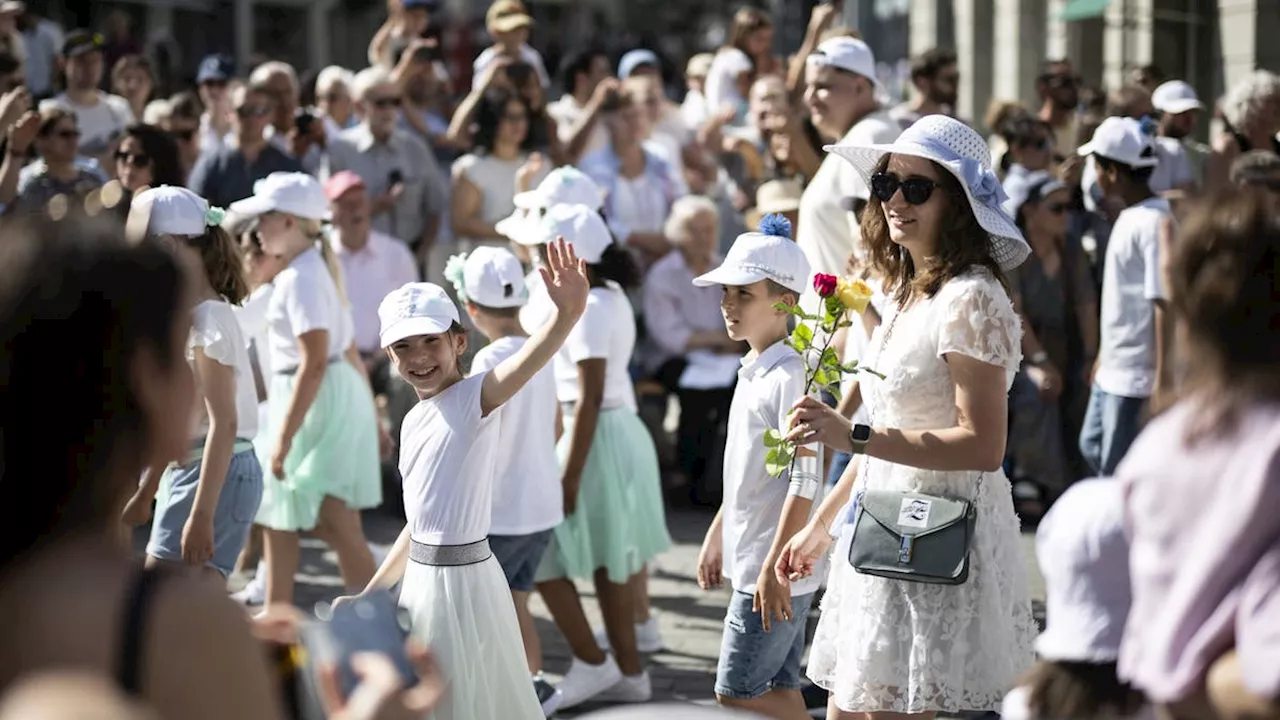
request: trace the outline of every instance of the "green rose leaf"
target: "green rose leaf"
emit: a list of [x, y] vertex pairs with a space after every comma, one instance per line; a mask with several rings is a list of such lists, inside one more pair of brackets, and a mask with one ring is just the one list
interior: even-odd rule
[[841, 370], [846, 373], [855, 373], [859, 371], [858, 360], [854, 360], [846, 363], [841, 366]]
[[765, 461], [766, 467], [766, 471], [773, 477], [779, 477], [787, 470], [793, 458], [793, 454], [788, 446], [785, 444], [771, 449], [767, 452]]
[[821, 365], [827, 370], [829, 374], [833, 371], [839, 372], [841, 369], [839, 358], [834, 348], [828, 347], [824, 351], [821, 357]]
[[770, 428], [765, 431], [764, 436], [764, 445], [769, 448], [775, 448], [783, 444], [783, 438], [781, 434], [778, 430]]
[[796, 327], [791, 336], [794, 346], [799, 352], [803, 353], [811, 346], [813, 338], [813, 332], [807, 325], [801, 324]]

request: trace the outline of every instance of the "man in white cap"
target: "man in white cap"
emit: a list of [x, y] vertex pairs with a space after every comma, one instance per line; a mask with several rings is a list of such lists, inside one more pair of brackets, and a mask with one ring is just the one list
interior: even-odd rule
[[[876, 77], [875, 59], [871, 50], [863, 41], [849, 37], [836, 37], [823, 42], [806, 60], [806, 84], [805, 99], [813, 124], [825, 140], [843, 145], [868, 145], [894, 142], [900, 133], [899, 126], [882, 107], [878, 98], [883, 89]], [[796, 240], [816, 272], [841, 276], [851, 254], [857, 254], [860, 237], [857, 215], [849, 210], [847, 198], [867, 199], [869, 192], [851, 165], [838, 157], [828, 156], [808, 184], [799, 205], [799, 225]]]
[[1159, 85], [1152, 94], [1152, 105], [1159, 115], [1159, 136], [1165, 139], [1164, 145], [1172, 144], [1180, 145], [1188, 163], [1194, 185], [1201, 186], [1203, 182], [1204, 169], [1210, 150], [1208, 146], [1197, 141], [1193, 137], [1200, 114], [1204, 108], [1195, 91], [1189, 84], [1181, 80], [1171, 80]]
[[1153, 139], [1135, 119], [1111, 117], [1102, 122], [1089, 142], [1079, 148], [1078, 154], [1093, 157], [1100, 191], [1124, 207], [1115, 221], [1107, 243], [1100, 306], [1100, 343], [1093, 385], [1080, 438], [1080, 450], [1097, 474], [1111, 475], [1140, 430], [1149, 399], [1169, 391], [1171, 371], [1164, 296], [1159, 269], [1160, 237], [1172, 215], [1168, 200], [1152, 192], [1150, 178], [1159, 162]]

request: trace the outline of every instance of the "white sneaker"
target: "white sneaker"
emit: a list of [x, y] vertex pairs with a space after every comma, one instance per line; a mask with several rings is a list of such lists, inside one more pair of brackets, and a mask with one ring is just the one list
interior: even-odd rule
[[264, 563], [259, 563], [254, 576], [244, 588], [230, 596], [234, 601], [247, 606], [261, 605], [265, 603], [266, 568]]
[[623, 680], [623, 676], [613, 657], [608, 655], [605, 662], [599, 665], [591, 665], [574, 658], [570, 668], [558, 686], [563, 697], [559, 709], [566, 709], [582, 703], [608, 690]]
[[[639, 653], [656, 653], [662, 649], [662, 640], [658, 623], [655, 616], [651, 616], [646, 622], [635, 625], [637, 649]], [[607, 629], [602, 627], [593, 633], [596, 641], [603, 650], [610, 650], [610, 644], [607, 634]]]
[[534, 688], [545, 717], [551, 717], [562, 704], [564, 696], [562, 691], [545, 680], [541, 672], [533, 677]]
[[598, 695], [598, 700], [619, 703], [642, 703], [650, 701], [653, 696], [650, 677], [646, 670], [636, 676], [624, 676], [613, 687]]
[[655, 616], [651, 616], [646, 622], [636, 625], [636, 638], [638, 651], [642, 653], [656, 653], [662, 649], [662, 640], [658, 622]]

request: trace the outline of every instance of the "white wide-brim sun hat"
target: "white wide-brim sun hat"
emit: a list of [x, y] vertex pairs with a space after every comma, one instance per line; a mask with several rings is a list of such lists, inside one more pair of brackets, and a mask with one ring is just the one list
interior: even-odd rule
[[887, 154], [898, 154], [924, 158], [935, 162], [952, 174], [959, 182], [979, 224], [989, 235], [992, 256], [1003, 271], [1015, 268], [1027, 259], [1032, 251], [1013, 220], [1000, 207], [1007, 198], [993, 169], [988, 145], [978, 133], [963, 123], [945, 115], [928, 115], [913, 123], [894, 143], [867, 145], [826, 145], [825, 150], [850, 162], [868, 187], [881, 159]]

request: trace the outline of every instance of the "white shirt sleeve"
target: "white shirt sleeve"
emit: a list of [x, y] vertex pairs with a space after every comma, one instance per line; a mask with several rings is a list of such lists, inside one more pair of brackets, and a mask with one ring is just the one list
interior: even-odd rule
[[609, 342], [612, 332], [613, 313], [609, 299], [599, 294], [608, 290], [597, 291], [593, 290], [590, 295], [584, 313], [565, 341], [563, 347], [572, 362], [577, 363], [590, 359], [609, 358]]
[[193, 323], [188, 345], [189, 349], [202, 348], [207, 357], [223, 365], [234, 367], [236, 352], [234, 344], [237, 335], [232, 329], [227, 327], [227, 322], [236, 322], [228, 306], [221, 308], [212, 303], [203, 303], [196, 307], [193, 316]]
[[500, 360], [493, 348], [492, 343], [478, 351], [472, 361], [470, 369], [470, 375], [473, 376], [482, 374], [494, 368], [499, 364]]

